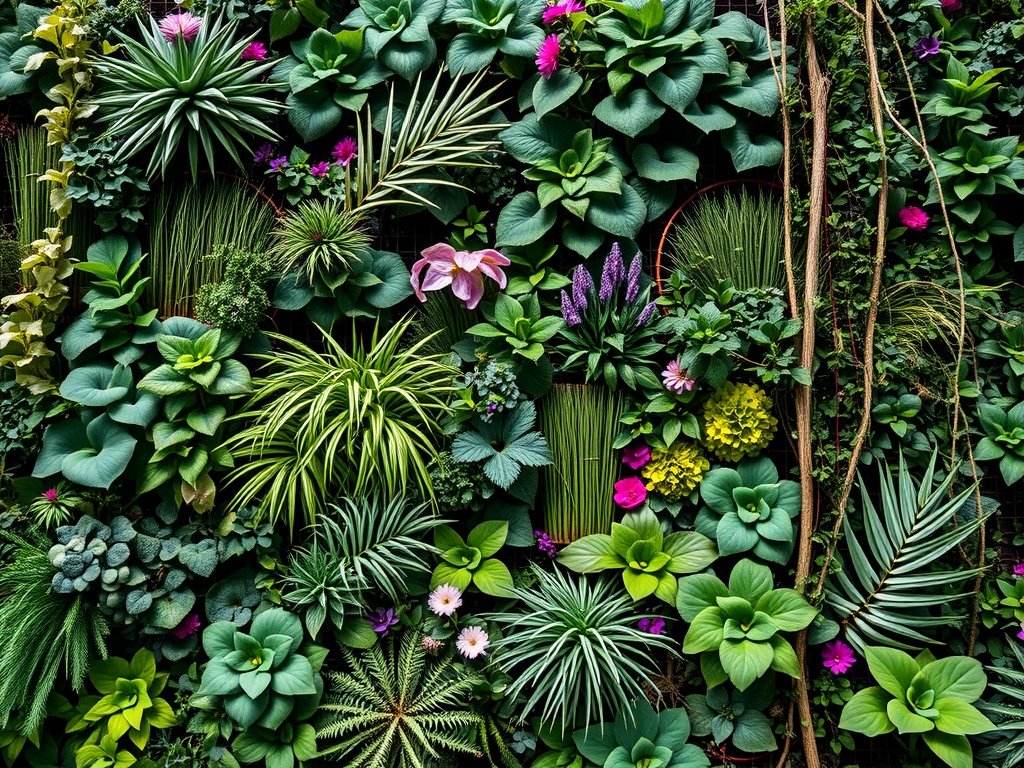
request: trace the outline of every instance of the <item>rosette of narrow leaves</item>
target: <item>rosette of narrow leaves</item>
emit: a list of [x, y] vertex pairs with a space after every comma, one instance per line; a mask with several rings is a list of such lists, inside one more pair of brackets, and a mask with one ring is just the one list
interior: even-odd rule
[[512, 57], [533, 59], [544, 40], [544, 33], [538, 25], [543, 10], [546, 6], [543, 0], [457, 0], [446, 3], [440, 22], [446, 24], [455, 24], [460, 31], [449, 43], [446, 56], [447, 66], [453, 71], [475, 71], [488, 67], [499, 52]]
[[986, 435], [975, 447], [973, 456], [976, 461], [999, 460], [999, 469], [1005, 484], [1011, 485], [1019, 481], [1024, 475], [1024, 401], [1006, 411], [994, 405], [979, 405], [980, 423]]
[[204, 671], [197, 696], [218, 696], [226, 713], [243, 728], [254, 726], [273, 729], [279, 728], [297, 708], [305, 708], [309, 703], [318, 701], [323, 689], [319, 671], [327, 650], [310, 644], [304, 644], [301, 622], [294, 614], [275, 608], [262, 613], [254, 619], [248, 634], [242, 632], [237, 625], [229, 621], [219, 621], [207, 627], [203, 634], [203, 647], [211, 660]]
[[709, 471], [701, 481], [700, 494], [705, 504], [696, 517], [695, 530], [717, 541], [719, 554], [723, 556], [749, 551], [762, 560], [782, 564], [787, 563], [793, 553], [795, 536], [792, 520], [799, 514], [801, 507], [800, 483], [787, 480], [780, 481], [777, 469], [769, 458], [743, 459], [735, 469], [720, 468]]
[[495, 557], [506, 542], [509, 526], [507, 521], [485, 521], [476, 526], [465, 540], [448, 525], [438, 526], [434, 532], [434, 542], [443, 561], [434, 569], [430, 584], [431, 589], [447, 584], [464, 591], [474, 586], [485, 594], [501, 597], [510, 596], [513, 585], [512, 577], [507, 566]]
[[158, 697], [165, 687], [168, 679], [168, 672], [157, 673], [153, 652], [145, 648], [139, 650], [130, 661], [117, 657], [93, 661], [90, 666], [89, 679], [100, 695], [84, 695], [79, 702], [77, 716], [68, 723], [67, 732], [71, 733], [95, 727], [86, 744], [100, 745], [104, 736], [118, 742], [125, 734], [141, 750], [146, 748], [153, 728], [169, 728], [177, 724], [177, 718], [168, 702]]
[[997, 731], [988, 738], [993, 741], [978, 754], [978, 762], [1004, 768], [1013, 768], [1024, 760], [1024, 651], [1015, 640], [1007, 636], [1007, 645], [1012, 655], [1009, 666], [986, 666], [987, 671], [993, 674], [998, 682], [991, 682], [990, 687], [997, 695], [981, 700], [977, 705], [981, 712], [996, 721]]
[[796, 678], [801, 674], [794, 648], [780, 633], [798, 631], [807, 628], [818, 612], [794, 589], [774, 588], [770, 568], [743, 559], [731, 571], [728, 586], [715, 576], [700, 574], [681, 578], [676, 603], [681, 617], [690, 624], [684, 639], [683, 653], [701, 655], [701, 669], [706, 682], [712, 687], [730, 681], [743, 692], [771, 669]]
[[676, 604], [677, 575], [693, 573], [708, 567], [719, 555], [713, 542], [701, 534], [690, 531], [678, 531], [665, 536], [656, 515], [646, 507], [641, 512], [626, 513], [621, 523], [612, 523], [612, 534], [594, 534], [581, 538], [562, 549], [558, 556], [558, 562], [579, 573], [593, 573], [608, 570], [621, 570], [625, 587], [634, 601], [653, 595], [670, 604]]
[[693, 735], [701, 737], [710, 736], [719, 744], [730, 742], [738, 750], [750, 753], [761, 753], [774, 751], [777, 747], [771, 721], [763, 712], [772, 702], [775, 692], [774, 679], [766, 676], [742, 692], [723, 685], [710, 688], [706, 695], [698, 694], [687, 695], [685, 699]]
[[988, 682], [980, 661], [962, 656], [955, 656], [937, 660], [927, 649], [914, 658], [897, 649], [867, 646], [865, 652], [868, 667], [878, 685], [858, 691], [843, 709], [838, 726], [873, 738], [896, 731], [901, 735], [918, 734], [933, 753], [950, 768], [970, 768], [974, 765], [972, 748], [966, 737], [995, 730], [996, 726], [972, 705], [983, 693]]
[[584, 757], [603, 768], [635, 768], [639, 766], [658, 766], [662, 768], [702, 768], [711, 764], [701, 747], [687, 743], [691, 733], [690, 722], [685, 709], [675, 708], [656, 712], [645, 697], [641, 697], [630, 706], [619, 710], [614, 722], [577, 730], [572, 736], [577, 748]]
[[361, 0], [358, 8], [354, 9], [342, 23], [343, 27], [364, 30], [365, 38], [373, 57], [406, 80], [411, 82], [417, 74], [428, 68], [435, 59], [437, 54], [435, 41], [428, 26], [437, 21], [445, 7], [445, 0]]
[[452, 455], [455, 461], [467, 463], [483, 462], [482, 469], [487, 478], [504, 490], [509, 490], [517, 481], [525, 470], [552, 464], [551, 450], [542, 434], [534, 429], [537, 418], [536, 407], [533, 401], [522, 401], [515, 409], [502, 411], [487, 422], [476, 416], [470, 423], [471, 428], [459, 433], [452, 444]]
[[96, 119], [108, 126], [101, 138], [121, 137], [121, 143], [113, 157], [122, 161], [145, 151], [150, 155], [146, 174], [165, 173], [181, 146], [187, 147], [192, 178], [197, 177], [201, 147], [211, 171], [214, 167], [215, 145], [224, 150], [241, 169], [246, 165], [242, 158], [249, 154], [244, 133], [271, 140], [278, 137], [268, 126], [282, 105], [263, 96], [279, 87], [276, 83], [263, 82], [263, 76], [276, 62], [243, 61], [241, 55], [258, 33], [238, 38], [236, 22], [225, 22], [222, 17], [206, 16], [192, 43], [179, 35], [170, 43], [163, 37], [154, 18], [148, 16], [148, 26], [140, 23], [139, 40], [123, 34], [120, 49], [126, 56], [123, 60], [107, 54], [93, 62], [101, 88], [93, 103], [98, 108]]

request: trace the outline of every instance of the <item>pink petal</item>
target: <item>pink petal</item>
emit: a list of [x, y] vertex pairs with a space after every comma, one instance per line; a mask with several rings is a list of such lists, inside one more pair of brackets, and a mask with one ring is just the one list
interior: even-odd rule
[[476, 270], [480, 264], [482, 257], [479, 252], [470, 252], [458, 251], [454, 253], [453, 261], [459, 268], [468, 272], [472, 272]]
[[482, 261], [478, 269], [479, 272], [489, 277], [497, 283], [501, 288], [505, 288], [507, 280], [505, 273], [498, 267]]
[[437, 269], [438, 265], [431, 265], [426, 274], [422, 283], [421, 290], [426, 291], [435, 291], [453, 284], [453, 278], [457, 273], [452, 270]]
[[420, 255], [430, 262], [445, 262], [454, 263], [456, 251], [453, 247], [445, 243], [439, 243], [422, 250]]
[[483, 276], [478, 273], [459, 271], [451, 283], [453, 294], [464, 302], [467, 309], [474, 309], [478, 305], [484, 294]]
[[499, 252], [493, 249], [483, 249], [483, 250], [476, 252], [481, 255], [481, 260], [483, 263], [492, 264], [500, 266], [509, 266], [511, 263], [509, 259]]

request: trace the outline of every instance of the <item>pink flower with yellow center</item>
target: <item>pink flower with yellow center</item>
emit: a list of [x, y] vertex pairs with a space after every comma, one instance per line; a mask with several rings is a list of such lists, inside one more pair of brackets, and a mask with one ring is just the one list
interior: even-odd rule
[[436, 588], [430, 595], [428, 599], [428, 605], [430, 609], [435, 615], [443, 617], [449, 617], [455, 613], [462, 604], [462, 593], [456, 586], [445, 584]]
[[456, 642], [456, 646], [460, 653], [467, 658], [472, 660], [486, 654], [487, 649], [489, 646], [489, 639], [487, 634], [482, 627], [476, 626], [471, 626], [463, 629], [460, 633]]
[[[444, 242], [421, 250], [422, 258], [413, 265], [411, 272], [411, 283], [415, 293], [421, 302], [426, 302], [425, 291], [436, 291], [450, 286], [454, 295], [462, 301], [468, 309], [474, 309], [483, 297], [485, 288], [484, 276], [491, 278], [502, 288], [506, 287], [507, 279], [501, 267], [510, 266], [510, 260], [495, 250], [487, 249], [471, 252], [459, 251]], [[426, 267], [426, 273], [421, 280], [420, 275]]]

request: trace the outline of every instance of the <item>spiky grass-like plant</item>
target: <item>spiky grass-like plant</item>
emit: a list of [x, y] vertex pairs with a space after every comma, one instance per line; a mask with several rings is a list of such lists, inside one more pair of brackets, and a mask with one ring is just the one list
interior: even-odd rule
[[340, 650], [351, 671], [326, 675], [331, 689], [321, 704], [317, 738], [320, 743], [336, 741], [320, 751], [320, 755], [345, 762], [349, 768], [420, 768], [445, 755], [477, 753], [476, 732], [481, 718], [467, 707], [477, 677], [455, 667], [450, 654], [437, 659], [429, 658], [416, 631], [405, 631], [399, 641], [393, 637], [358, 655], [345, 648]]
[[20, 130], [6, 145], [4, 151], [7, 175], [10, 186], [15, 226], [19, 241], [26, 246], [42, 236], [46, 228], [56, 226], [58, 218], [50, 205], [48, 184], [39, 182], [39, 177], [50, 168], [56, 167], [60, 157], [59, 148], [47, 145], [48, 134], [44, 129], [32, 127]]
[[339, 201], [304, 201], [296, 208], [285, 214], [273, 234], [274, 243], [271, 249], [282, 274], [295, 270], [302, 272], [311, 285], [317, 276], [329, 279], [330, 275], [346, 271], [352, 261], [360, 261], [360, 253], [370, 248], [371, 239], [360, 227], [360, 216], [347, 211]]
[[767, 193], [751, 194], [742, 188], [739, 193], [726, 192], [719, 197], [704, 195], [674, 225], [667, 242], [667, 254], [673, 268], [680, 270], [697, 285], [706, 290], [714, 287], [724, 280], [728, 280], [737, 288], [743, 290], [758, 288], [785, 288], [784, 257], [784, 214], [781, 202]]
[[107, 624], [94, 604], [81, 595], [71, 597], [53, 592], [51, 585], [54, 570], [44, 547], [5, 531], [0, 531], [0, 541], [9, 548], [5, 562], [0, 569], [0, 635], [4, 640], [0, 653], [0, 725], [5, 725], [16, 711], [20, 715], [23, 735], [28, 735], [41, 724], [46, 715], [48, 698], [61, 674], [75, 691], [83, 690], [90, 660], [107, 654], [104, 636], [108, 630]]
[[464, 302], [449, 291], [438, 291], [431, 294], [429, 299], [422, 307], [422, 320], [418, 326], [422, 337], [431, 336], [426, 348], [431, 352], [450, 355], [453, 345], [464, 338], [466, 330], [480, 321], [479, 311], [466, 309]]
[[611, 392], [605, 386], [557, 384], [540, 403], [540, 427], [549, 444], [554, 463], [541, 469], [541, 493], [545, 530], [556, 543], [567, 543], [590, 534], [605, 534], [610, 532], [614, 511], [612, 479], [618, 474], [619, 462], [612, 445], [619, 430], [619, 420], [624, 409], [624, 399], [620, 393]]
[[526, 589], [515, 589], [516, 610], [484, 616], [502, 626], [502, 635], [492, 644], [495, 662], [514, 678], [505, 695], [510, 701], [523, 694], [527, 700], [518, 709], [522, 721], [536, 713], [542, 724], [565, 732], [576, 727], [610, 719], [619, 711], [631, 711], [631, 702], [643, 694], [639, 681], [652, 685], [650, 676], [658, 670], [652, 655], [655, 651], [673, 649], [674, 643], [670, 638], [641, 631], [636, 623], [642, 618], [617, 579], [603, 575], [593, 581], [559, 569], [549, 572], [533, 566], [536, 583]]
[[997, 724], [998, 729], [994, 732], [980, 736], [981, 740], [992, 742], [975, 755], [976, 765], [1004, 768], [1016, 768], [1024, 764], [1024, 652], [1016, 638], [1007, 635], [1006, 644], [1012, 655], [1011, 666], [986, 666], [990, 676], [989, 688], [995, 693], [977, 704], [977, 708]]
[[269, 334], [281, 350], [257, 357], [265, 361], [266, 376], [254, 381], [255, 392], [244, 412], [235, 417], [249, 424], [225, 444], [236, 460], [236, 467], [227, 480], [241, 482], [232, 504], [238, 509], [262, 497], [258, 510], [276, 522], [285, 518], [291, 531], [300, 517], [311, 523], [324, 511], [325, 501], [341, 493], [361, 498], [375, 491], [393, 497], [405, 495], [410, 485], [425, 498], [434, 499], [427, 465], [437, 457], [436, 443], [458, 370], [441, 362], [440, 356], [421, 354], [422, 341], [407, 347], [402, 346], [413, 319], [407, 316], [381, 336], [376, 326], [368, 343], [356, 339], [350, 352], [323, 330], [325, 354], [287, 337]]

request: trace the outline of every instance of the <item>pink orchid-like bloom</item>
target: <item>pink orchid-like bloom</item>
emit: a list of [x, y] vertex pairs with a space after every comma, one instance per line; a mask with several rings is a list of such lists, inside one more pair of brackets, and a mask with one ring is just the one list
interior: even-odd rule
[[168, 43], [172, 43], [179, 37], [189, 43], [194, 40], [202, 25], [202, 19], [187, 12], [181, 12], [165, 16], [159, 23], [159, 30]]
[[536, 58], [536, 63], [538, 70], [542, 76], [549, 77], [558, 69], [558, 58], [561, 51], [558, 35], [553, 34], [547, 36], [539, 48]]
[[920, 232], [925, 230], [930, 219], [927, 213], [921, 208], [914, 206], [907, 206], [900, 210], [898, 216], [902, 224], [912, 231]]
[[854, 656], [852, 648], [840, 640], [836, 640], [825, 644], [821, 652], [824, 667], [830, 670], [833, 675], [839, 675], [848, 671], [857, 660]]
[[943, 12], [959, 11], [962, 7], [962, 0], [941, 0], [941, 8]]
[[[507, 279], [501, 267], [510, 266], [510, 260], [495, 250], [487, 249], [471, 252], [459, 251], [444, 242], [421, 250], [422, 258], [413, 265], [411, 273], [411, 283], [417, 297], [422, 302], [426, 301], [425, 292], [439, 290], [450, 285], [454, 295], [463, 301], [467, 309], [475, 309], [484, 295], [484, 276], [489, 277], [502, 288], [506, 287]], [[427, 271], [421, 282], [420, 275], [425, 267]]]
[[52, 503], [57, 501], [58, 497], [58, 492], [56, 488], [51, 488], [43, 492], [43, 496], [47, 501]]
[[332, 152], [332, 156], [337, 163], [345, 167], [357, 156], [358, 146], [356, 139], [350, 136], [344, 138], [337, 143]]
[[542, 17], [542, 23], [546, 25], [550, 24], [557, 18], [573, 13], [581, 12], [585, 10], [584, 3], [577, 0], [562, 0], [562, 1], [548, 7], [544, 10]]
[[268, 58], [268, 51], [265, 45], [259, 41], [254, 41], [246, 47], [241, 54], [242, 61], [262, 61]]
[[682, 371], [679, 360], [672, 360], [667, 366], [662, 375], [666, 389], [677, 394], [682, 394], [683, 392], [692, 391], [696, 383], [694, 379], [688, 378], [686, 369]]
[[180, 640], [184, 639], [195, 634], [201, 625], [200, 619], [197, 614], [192, 614], [185, 617], [171, 632], [174, 637]]
[[627, 477], [615, 483], [614, 487], [615, 491], [614, 498], [615, 503], [626, 510], [632, 509], [639, 506], [645, 502], [647, 497], [647, 488], [641, 479], [636, 477]]
[[647, 464], [651, 458], [651, 454], [649, 446], [644, 442], [630, 444], [624, 449], [624, 453], [622, 461], [633, 470], [638, 470]]

